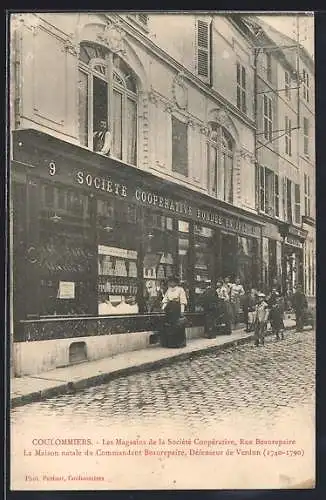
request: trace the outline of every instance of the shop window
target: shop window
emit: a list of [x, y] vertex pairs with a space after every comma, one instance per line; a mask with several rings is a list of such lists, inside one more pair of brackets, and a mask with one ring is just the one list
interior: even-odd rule
[[188, 175], [188, 128], [187, 124], [172, 116], [172, 170], [177, 173], [186, 176]]
[[215, 277], [215, 271], [214, 267], [215, 263], [215, 258], [213, 240], [214, 233], [211, 228], [199, 225], [194, 225], [194, 261], [195, 301], [195, 311], [202, 311], [201, 297], [206, 287], [206, 281], [209, 280], [214, 281]]
[[198, 76], [208, 83], [210, 82], [211, 66], [211, 25], [210, 21], [197, 20], [196, 27], [196, 44], [197, 48], [196, 55], [196, 62], [197, 72]]
[[241, 283], [245, 289], [249, 289], [257, 285], [257, 279], [256, 272], [258, 257], [257, 252], [257, 248], [255, 240], [251, 238], [239, 236], [237, 239], [238, 244], [237, 255], [237, 269], [236, 273], [239, 278]]
[[238, 109], [239, 109], [245, 113], [246, 113], [247, 109], [246, 102], [246, 71], [245, 67], [238, 62], [237, 62], [236, 66], [237, 82], [237, 105]]
[[111, 53], [99, 45], [83, 42], [80, 48], [80, 62], [78, 86], [79, 94], [79, 136], [80, 144], [102, 153], [111, 155], [128, 163], [135, 165], [137, 161], [137, 89], [136, 78], [130, 67], [118, 56]]
[[161, 312], [161, 302], [167, 287], [167, 281], [169, 277], [176, 273], [177, 251], [177, 241], [175, 232], [173, 230], [173, 223], [171, 218], [163, 215], [159, 212], [151, 209], [146, 209], [144, 212], [144, 226], [145, 230], [143, 243], [144, 247], [143, 275], [145, 290], [146, 312]]
[[137, 222], [137, 208], [133, 205], [117, 199], [112, 200], [98, 199], [97, 204], [98, 261], [98, 315], [114, 315], [137, 314], [140, 310], [140, 303], [144, 299], [140, 296], [139, 279], [139, 265], [138, 258], [139, 238], [135, 235], [139, 234]]
[[234, 143], [232, 138], [228, 132], [215, 123], [210, 123], [210, 135], [208, 143], [208, 179], [209, 193], [216, 198], [232, 203], [233, 199], [233, 179]]

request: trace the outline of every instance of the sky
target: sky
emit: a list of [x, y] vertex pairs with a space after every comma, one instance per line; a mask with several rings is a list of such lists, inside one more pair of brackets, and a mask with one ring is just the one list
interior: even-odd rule
[[[307, 13], [305, 16], [304, 13], [299, 16], [299, 38], [301, 43], [306, 49], [313, 58], [314, 56], [314, 17], [312, 13]], [[296, 39], [296, 18], [295, 14], [289, 15], [275, 15], [260, 15], [259, 17], [264, 21], [268, 23], [279, 31], [285, 34], [294, 39]]]

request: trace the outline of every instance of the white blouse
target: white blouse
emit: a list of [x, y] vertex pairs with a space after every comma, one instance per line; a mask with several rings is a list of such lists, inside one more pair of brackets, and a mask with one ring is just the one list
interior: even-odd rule
[[185, 307], [187, 304], [187, 300], [185, 292], [183, 288], [179, 286], [175, 286], [177, 287], [169, 287], [164, 296], [162, 300], [162, 309], [164, 310], [166, 306], [169, 301], [179, 301], [181, 305], [181, 312], [184, 312]]

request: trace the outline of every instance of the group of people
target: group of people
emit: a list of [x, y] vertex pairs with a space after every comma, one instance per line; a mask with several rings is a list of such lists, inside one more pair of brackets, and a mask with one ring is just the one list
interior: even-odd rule
[[[241, 308], [243, 312], [243, 320], [245, 324], [245, 330], [248, 332], [254, 331], [255, 346], [264, 345], [265, 334], [268, 322], [270, 322], [272, 331], [276, 340], [282, 340], [284, 337], [284, 325], [285, 299], [282, 295], [276, 281], [273, 282], [271, 291], [268, 295], [253, 288], [249, 290], [245, 291], [238, 278], [233, 285], [228, 278], [216, 282], [216, 290], [209, 281], [203, 297], [203, 304], [205, 313], [206, 335], [209, 339], [215, 337], [219, 329], [223, 329], [222, 333], [227, 334], [231, 334], [233, 325], [235, 329], [238, 323]], [[298, 332], [303, 329], [305, 314], [308, 308], [307, 300], [303, 292], [301, 285], [297, 285], [295, 293], [291, 296], [291, 305], [296, 317], [296, 326]]]

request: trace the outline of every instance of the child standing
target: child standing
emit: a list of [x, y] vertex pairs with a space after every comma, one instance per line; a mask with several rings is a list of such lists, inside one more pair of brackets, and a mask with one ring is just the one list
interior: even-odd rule
[[255, 315], [255, 325], [254, 330], [255, 346], [264, 345], [264, 339], [267, 323], [269, 311], [267, 302], [265, 300], [266, 296], [262, 293], [258, 293], [258, 302], [256, 306]]

